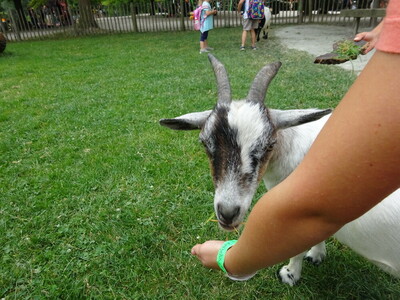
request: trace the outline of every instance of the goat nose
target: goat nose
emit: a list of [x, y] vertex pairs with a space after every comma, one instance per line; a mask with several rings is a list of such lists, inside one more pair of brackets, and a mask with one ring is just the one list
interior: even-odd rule
[[240, 212], [240, 208], [239, 206], [229, 207], [218, 205], [218, 214], [221, 222], [222, 221], [224, 224], [229, 225], [230, 225], [234, 219], [234, 218], [238, 216]]

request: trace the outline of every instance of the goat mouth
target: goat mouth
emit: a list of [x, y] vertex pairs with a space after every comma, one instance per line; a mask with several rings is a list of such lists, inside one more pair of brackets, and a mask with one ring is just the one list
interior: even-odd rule
[[238, 227], [239, 229], [240, 224], [236, 226], [232, 225], [233, 224], [228, 225], [222, 222], [219, 222], [220, 227], [223, 229], [223, 230], [232, 232], [233, 231], [237, 231]]

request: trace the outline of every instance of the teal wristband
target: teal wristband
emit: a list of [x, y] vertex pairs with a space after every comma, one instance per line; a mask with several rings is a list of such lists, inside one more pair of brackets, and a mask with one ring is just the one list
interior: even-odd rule
[[224, 262], [226, 253], [237, 241], [238, 240], [229, 240], [231, 241], [226, 241], [222, 246], [218, 252], [216, 261], [221, 270], [225, 273], [227, 273], [227, 272], [224, 266]]

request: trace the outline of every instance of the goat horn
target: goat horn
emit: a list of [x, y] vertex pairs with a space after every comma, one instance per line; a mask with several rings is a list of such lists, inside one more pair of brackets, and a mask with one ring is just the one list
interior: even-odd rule
[[230, 103], [231, 101], [231, 90], [229, 80], [226, 69], [225, 68], [221, 62], [216, 59], [213, 55], [209, 54], [208, 57], [213, 67], [217, 82], [218, 96], [218, 103]]
[[277, 62], [266, 65], [262, 68], [258, 73], [255, 78], [250, 89], [247, 97], [247, 101], [258, 102], [264, 102], [264, 101], [269, 84], [277, 73], [282, 64], [281, 62]]

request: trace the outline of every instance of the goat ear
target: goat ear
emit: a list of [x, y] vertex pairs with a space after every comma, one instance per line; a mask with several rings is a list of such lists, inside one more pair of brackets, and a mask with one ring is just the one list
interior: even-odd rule
[[163, 126], [174, 130], [197, 130], [202, 128], [205, 123], [206, 120], [212, 111], [213, 110], [206, 110], [208, 111], [190, 113], [171, 119], [162, 119], [158, 122]]
[[277, 129], [283, 129], [299, 125], [317, 120], [333, 111], [330, 109], [320, 110], [322, 109], [316, 109], [294, 110], [278, 110], [270, 109], [269, 111], [272, 122], [274, 123]]

